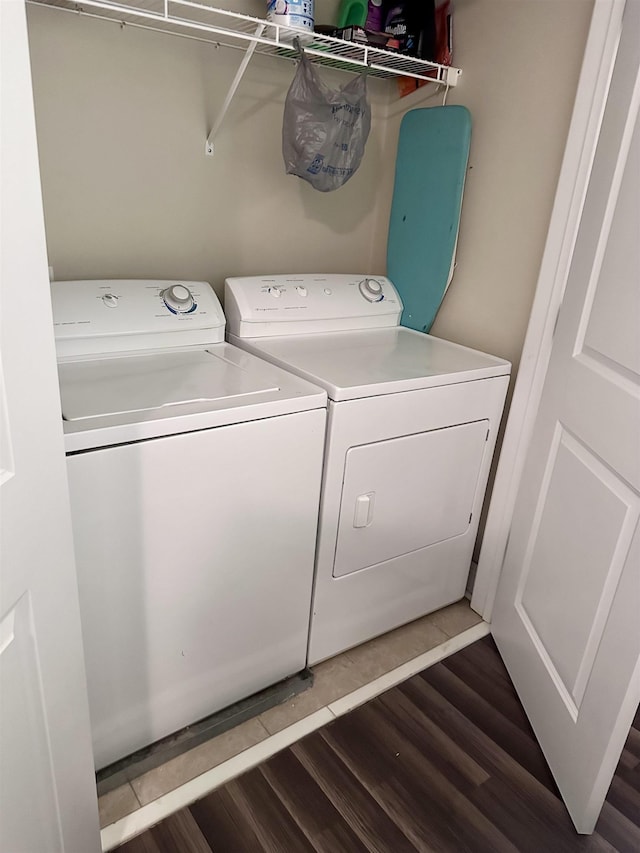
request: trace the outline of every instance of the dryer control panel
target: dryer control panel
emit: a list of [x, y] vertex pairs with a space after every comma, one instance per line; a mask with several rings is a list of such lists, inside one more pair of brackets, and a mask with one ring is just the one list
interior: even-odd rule
[[301, 274], [228, 278], [225, 283], [225, 310], [229, 333], [239, 337], [257, 337], [390, 327], [398, 325], [402, 311], [401, 300], [391, 281], [384, 276], [340, 274]]
[[53, 281], [51, 285], [55, 340], [59, 359], [78, 356], [204, 345], [224, 341], [225, 318], [218, 298], [208, 283], [170, 280], [77, 280], [73, 281]]

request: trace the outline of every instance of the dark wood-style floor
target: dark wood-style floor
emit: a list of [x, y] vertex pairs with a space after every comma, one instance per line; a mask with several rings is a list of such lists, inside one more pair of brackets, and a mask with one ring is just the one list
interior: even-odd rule
[[119, 853], [307, 853], [335, 853], [427, 851], [485, 853], [520, 851], [527, 853], [571, 853], [575, 851], [637, 853], [640, 849], [640, 716], [634, 723], [594, 836], [577, 836], [491, 638], [485, 638], [300, 741], [249, 772], [118, 848]]

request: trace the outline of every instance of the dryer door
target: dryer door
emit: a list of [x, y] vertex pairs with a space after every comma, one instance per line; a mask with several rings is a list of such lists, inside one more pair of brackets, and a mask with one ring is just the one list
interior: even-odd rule
[[468, 529], [489, 427], [488, 419], [350, 448], [346, 455], [338, 535], [333, 576], [340, 577], [464, 533]]

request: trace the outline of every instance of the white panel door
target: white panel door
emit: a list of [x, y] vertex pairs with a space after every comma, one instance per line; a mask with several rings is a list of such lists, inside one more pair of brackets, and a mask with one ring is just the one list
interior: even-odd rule
[[626, 5], [624, 25], [544, 389], [519, 492], [493, 616], [492, 631], [578, 831], [588, 833], [594, 828], [640, 696], [640, 141], [639, 108], [640, 4], [634, 0]]
[[100, 844], [83, 663], [54, 348], [32, 100], [24, 3], [20, 0], [0, 1], [2, 191], [1, 195], [0, 344], [0, 507], [0, 850], [13, 853], [54, 853], [58, 851], [100, 851]]

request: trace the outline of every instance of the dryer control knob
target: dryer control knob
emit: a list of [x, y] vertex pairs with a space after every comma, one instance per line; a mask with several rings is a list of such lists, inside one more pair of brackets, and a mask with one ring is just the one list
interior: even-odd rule
[[163, 291], [161, 295], [166, 306], [174, 313], [186, 313], [192, 310], [195, 306], [193, 295], [189, 289], [183, 285], [177, 284], [169, 287]]
[[376, 302], [381, 301], [384, 297], [382, 286], [378, 280], [367, 278], [359, 283], [359, 289], [364, 298], [371, 302]]

